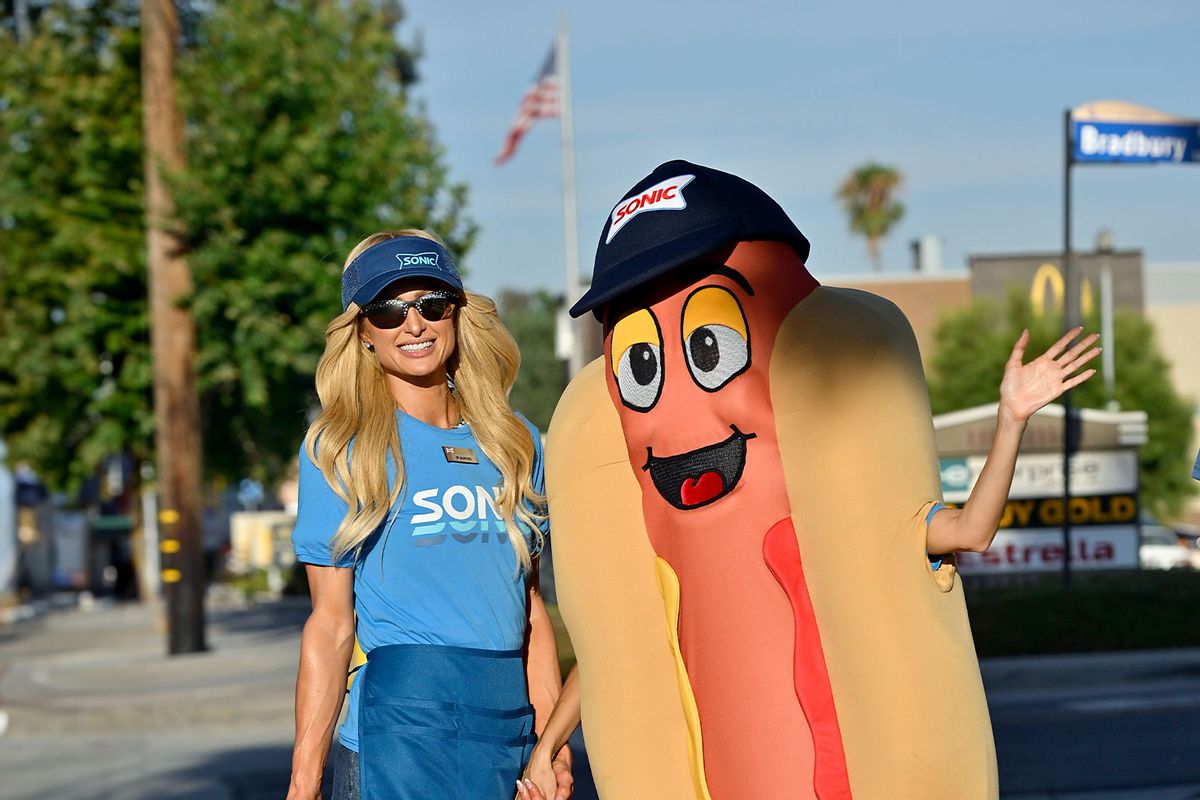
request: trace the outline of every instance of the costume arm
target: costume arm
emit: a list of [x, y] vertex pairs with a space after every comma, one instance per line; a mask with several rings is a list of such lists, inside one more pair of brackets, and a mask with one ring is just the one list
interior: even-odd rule
[[295, 737], [288, 800], [319, 800], [322, 774], [346, 690], [346, 675], [354, 643], [353, 586], [353, 568], [306, 565], [313, 609], [303, 629], [296, 689]]
[[[580, 723], [581, 706], [578, 667], [574, 666], [571, 670], [564, 684], [562, 691], [531, 755], [530, 762], [525, 771], [524, 778], [533, 781], [536, 786], [554, 787], [556, 780], [555, 753], [568, 752], [567, 741]], [[563, 798], [563, 794], [548, 795], [543, 792], [543, 797]]]
[[1068, 346], [1083, 330], [1077, 327], [1064, 336], [1043, 354], [1028, 364], [1021, 363], [1030, 336], [1028, 330], [1022, 333], [1008, 359], [1001, 384], [996, 433], [983, 469], [963, 509], [944, 509], [933, 515], [928, 527], [927, 551], [933, 555], [965, 550], [979, 552], [987, 550], [996, 535], [1013, 477], [1019, 446], [1028, 420], [1037, 410], [1095, 374], [1094, 368], [1073, 374], [1100, 353], [1100, 347], [1091, 347], [1099, 338], [1097, 334], [1089, 335], [1068, 350]]
[[997, 532], [1013, 476], [1018, 449], [1026, 423], [1002, 419], [998, 420], [995, 436], [983, 469], [963, 509], [941, 508], [929, 521], [927, 547], [929, 554], [941, 554], [962, 551], [982, 552], [988, 549]]
[[[534, 706], [535, 722], [535, 731], [541, 736], [547, 728], [552, 712], [559, 700], [563, 689], [555, 633], [538, 586], [536, 562], [528, 580], [529, 610], [529, 640], [527, 664], [527, 674], [530, 702]], [[570, 773], [571, 757], [569, 748], [562, 744], [555, 752], [553, 768], [553, 774], [557, 784], [557, 791], [554, 783], [542, 788], [547, 798], [562, 798], [569, 797], [573, 780]]]

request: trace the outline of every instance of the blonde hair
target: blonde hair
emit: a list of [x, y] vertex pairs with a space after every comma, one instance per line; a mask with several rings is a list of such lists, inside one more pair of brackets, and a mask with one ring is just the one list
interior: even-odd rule
[[[331, 487], [350, 506], [331, 541], [335, 561], [349, 551], [357, 552], [404, 493], [405, 479], [398, 428], [395, 418], [396, 403], [387, 386], [385, 374], [376, 357], [362, 346], [359, 335], [359, 307], [353, 303], [330, 322], [325, 333], [326, 347], [316, 369], [316, 389], [323, 409], [308, 429], [305, 450]], [[532, 486], [535, 449], [530, 430], [509, 406], [508, 397], [519, 367], [520, 355], [516, 342], [498, 318], [495, 302], [482, 295], [466, 292], [455, 313], [456, 348], [445, 366], [458, 396], [460, 413], [472, 431], [481, 450], [502, 475], [496, 508], [505, 523], [520, 569], [528, 571], [533, 560], [521, 528], [529, 528], [539, 549], [543, 541], [538, 521], [544, 518], [545, 499]], [[436, 236], [417, 228], [372, 234], [357, 244], [348, 255], [343, 270], [368, 247], [398, 236], [416, 236], [440, 242]], [[386, 464], [389, 455], [395, 467], [395, 481], [389, 486]]]

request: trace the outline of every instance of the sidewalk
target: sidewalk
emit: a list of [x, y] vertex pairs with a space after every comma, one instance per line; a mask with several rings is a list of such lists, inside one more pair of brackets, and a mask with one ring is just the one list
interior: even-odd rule
[[112, 605], [98, 602], [93, 609], [46, 613], [0, 628], [0, 709], [8, 723], [0, 741], [1, 797], [13, 800], [54, 797], [58, 800], [173, 798], [279, 799], [286, 793], [293, 728], [293, 691], [298, 651], [298, 633], [309, 610], [308, 598], [286, 599], [275, 603], [242, 605], [220, 592], [209, 597], [209, 653], [166, 657], [165, 636], [151, 608], [138, 604]]
[[[91, 610], [41, 610], [0, 631], [0, 800], [176, 800], [283, 800], [288, 784], [294, 721], [294, 689], [299, 649], [299, 634], [311, 607], [307, 597], [246, 604], [218, 587], [209, 590], [209, 653], [166, 657], [165, 636], [152, 609], [136, 604], [96, 603]], [[593, 798], [590, 781], [578, 773], [588, 766], [578, 735], [571, 740], [576, 753], [578, 799]]]
[[[165, 636], [150, 607], [96, 602], [90, 610], [64, 610], [52, 602], [0, 628], [0, 795], [3, 800], [97, 800], [163, 800], [281, 800], [287, 789], [293, 728], [293, 691], [301, 628], [310, 607], [307, 598], [286, 598], [276, 602], [243, 604], [218, 589], [209, 596], [209, 653], [166, 657]], [[1115, 720], [1120, 720], [1124, 704], [1169, 703], [1200, 686], [1200, 649], [986, 659], [980, 665], [993, 709], [1039, 708], [1047, 702], [1107, 703]], [[1006, 794], [1006, 800], [1180, 800], [1200, 798], [1200, 784], [1115, 791]]]

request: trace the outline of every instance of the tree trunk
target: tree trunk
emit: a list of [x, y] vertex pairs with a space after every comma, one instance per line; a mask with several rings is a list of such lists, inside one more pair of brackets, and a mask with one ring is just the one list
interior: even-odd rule
[[147, 229], [147, 258], [153, 367], [158, 489], [160, 498], [158, 522], [162, 561], [162, 579], [167, 610], [168, 652], [175, 655], [205, 650], [204, 590], [205, 581], [201, 523], [201, 446], [199, 408], [194, 371], [196, 332], [191, 312], [179, 304], [192, 293], [192, 281], [179, 235], [170, 229], [176, 208], [163, 178], [184, 168], [182, 119], [177, 100], [174, 72], [179, 26], [172, 0], [141, 0], [143, 121], [145, 141], [145, 174]]

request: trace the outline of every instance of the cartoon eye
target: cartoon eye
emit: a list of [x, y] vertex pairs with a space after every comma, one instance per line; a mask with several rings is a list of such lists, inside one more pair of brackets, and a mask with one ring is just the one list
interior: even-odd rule
[[654, 405], [660, 393], [663, 373], [662, 366], [661, 349], [658, 345], [645, 342], [640, 342], [628, 347], [621, 356], [616, 370], [617, 383], [622, 398], [626, 404], [634, 408], [645, 410]]
[[661, 392], [664, 374], [661, 331], [657, 319], [649, 309], [643, 308], [631, 311], [615, 323], [608, 344], [608, 361], [624, 405], [642, 413], [654, 406]]
[[695, 380], [704, 388], [710, 390], [718, 389], [748, 366], [748, 344], [739, 332], [725, 325], [711, 324], [696, 328], [689, 336], [685, 344], [688, 366]]
[[683, 346], [689, 371], [698, 385], [707, 391], [716, 391], [750, 366], [749, 329], [737, 298], [724, 287], [709, 286], [698, 289], [686, 300], [682, 322]]

